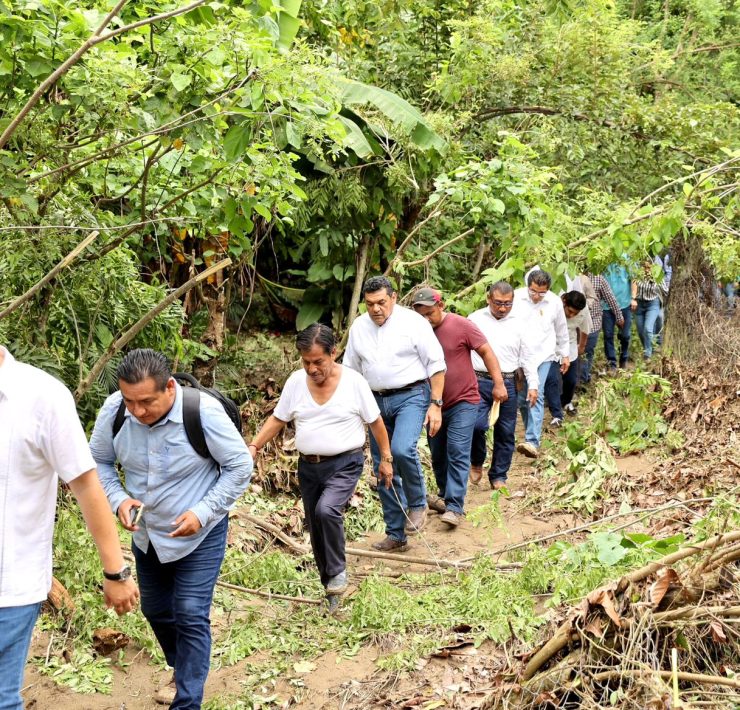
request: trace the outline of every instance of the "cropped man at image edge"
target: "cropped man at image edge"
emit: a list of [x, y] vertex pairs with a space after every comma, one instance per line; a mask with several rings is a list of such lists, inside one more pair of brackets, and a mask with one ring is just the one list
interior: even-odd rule
[[[248, 485], [252, 471], [252, 459], [245, 442], [218, 400], [200, 392], [199, 411], [201, 426], [210, 457], [203, 458], [191, 445], [184, 425], [183, 388], [173, 379], [165, 356], [148, 348], [130, 351], [120, 363], [117, 373], [120, 390], [109, 396], [98, 415], [90, 444], [110, 506], [126, 529], [133, 532], [133, 550], [141, 593], [141, 607], [174, 673], [172, 680], [157, 691], [154, 700], [176, 710], [201, 708], [205, 680], [209, 671], [211, 642], [210, 613], [213, 592], [225, 551], [229, 510]], [[112, 427], [122, 400], [125, 404], [125, 418], [117, 435]], [[146, 506], [138, 524], [131, 525], [132, 507]], [[122, 484], [114, 465], [117, 460], [125, 472], [126, 489]]]
[[121, 615], [133, 609], [138, 599], [138, 590], [127, 574], [116, 528], [94, 468], [94, 463], [70, 393], [62, 383], [41, 370], [15, 360], [8, 350], [0, 345], [0, 710], [23, 710], [21, 694], [23, 673], [34, 624], [52, 583], [52, 541], [58, 477], [66, 482], [79, 503], [87, 526], [96, 544], [103, 567], [103, 591], [106, 605]]
[[[381, 276], [369, 278], [363, 286], [363, 297], [368, 312], [357, 318], [351, 326], [343, 364], [359, 372], [364, 376], [375, 396], [390, 440], [394, 476], [390, 488], [380, 485], [378, 489], [386, 525], [386, 539], [372, 545], [375, 549], [386, 552], [400, 552], [408, 549], [407, 535], [419, 532], [426, 525], [427, 507], [426, 485], [419, 458], [417, 444], [423, 426], [428, 425], [429, 436], [435, 436], [441, 424], [442, 395], [446, 368], [442, 348], [429, 323], [414, 311], [396, 304], [397, 296], [389, 279]], [[377, 477], [381, 456], [377, 442], [371, 436], [371, 448]]]

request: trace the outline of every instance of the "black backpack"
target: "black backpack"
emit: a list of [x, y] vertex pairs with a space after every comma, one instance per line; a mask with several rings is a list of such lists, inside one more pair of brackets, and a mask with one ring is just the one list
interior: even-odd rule
[[[193, 448], [201, 457], [213, 459], [206, 442], [200, 417], [200, 392], [204, 392], [218, 401], [240, 434], [242, 433], [242, 421], [239, 406], [231, 399], [215, 388], [204, 387], [195, 377], [187, 373], [173, 373], [172, 377], [182, 385], [183, 399], [183, 418], [184, 426], [188, 440]], [[114, 438], [120, 431], [125, 421], [126, 406], [122, 399], [116, 414], [112, 428]]]

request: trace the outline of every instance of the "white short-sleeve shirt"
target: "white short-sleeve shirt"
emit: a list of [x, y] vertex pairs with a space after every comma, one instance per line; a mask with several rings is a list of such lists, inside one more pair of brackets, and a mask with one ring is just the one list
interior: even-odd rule
[[380, 415], [380, 411], [368, 384], [360, 374], [347, 367], [337, 364], [341, 369], [340, 380], [332, 397], [322, 405], [316, 403], [308, 388], [307, 374], [303, 369], [292, 373], [286, 382], [277, 405], [273, 413], [276, 418], [284, 422], [293, 421], [296, 429], [296, 447], [302, 454], [331, 456], [362, 447], [365, 442], [365, 425], [374, 422]]
[[52, 576], [52, 542], [58, 478], [69, 482], [95, 467], [71, 394], [61, 382], [39, 369], [17, 361], [3, 347], [4, 361], [0, 369], [0, 607], [21, 606], [45, 600], [51, 586]]

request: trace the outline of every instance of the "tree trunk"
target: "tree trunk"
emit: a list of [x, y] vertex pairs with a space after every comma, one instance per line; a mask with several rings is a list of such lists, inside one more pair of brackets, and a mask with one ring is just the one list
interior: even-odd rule
[[[219, 355], [223, 348], [226, 316], [226, 301], [223, 272], [218, 272], [202, 287], [202, 297], [209, 314], [208, 324], [201, 338], [201, 342]], [[214, 383], [214, 371], [218, 358], [216, 357], [198, 361], [195, 366], [195, 375], [205, 386], [212, 387]]]

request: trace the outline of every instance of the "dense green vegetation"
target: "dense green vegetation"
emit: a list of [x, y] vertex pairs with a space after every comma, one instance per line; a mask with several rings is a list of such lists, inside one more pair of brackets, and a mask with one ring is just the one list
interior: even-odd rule
[[0, 241], [0, 301], [3, 311], [94, 230], [101, 232], [68, 267], [0, 320], [0, 337], [29, 360], [59, 373], [74, 389], [89, 415], [108, 389], [119, 336], [147, 314], [167, 293], [226, 257], [232, 261], [136, 332], [132, 342], [157, 347], [207, 376], [234, 351], [234, 331], [246, 327], [299, 327], [319, 317], [343, 328], [356, 311], [358, 282], [369, 272], [388, 271], [404, 291], [423, 279], [436, 283], [463, 311], [475, 305], [485, 282], [502, 276], [517, 279], [535, 261], [559, 275], [583, 267], [598, 269], [623, 254], [636, 259], [678, 243], [677, 258], [708, 274], [704, 256], [721, 277], [740, 273], [737, 183], [740, 83], [737, 4], [701, 1], [507, 0], [438, 3], [425, 0], [270, 2], [118, 3], [116, 16], [107, 19], [108, 2], [87, 3], [88, 10], [47, 0], [0, 2]]

